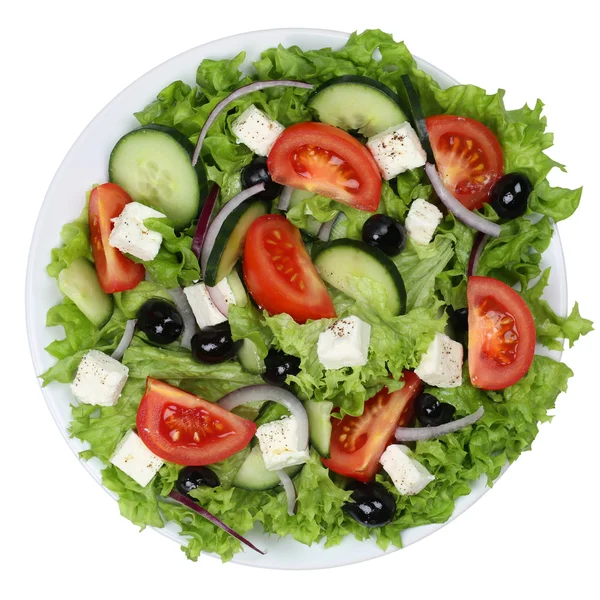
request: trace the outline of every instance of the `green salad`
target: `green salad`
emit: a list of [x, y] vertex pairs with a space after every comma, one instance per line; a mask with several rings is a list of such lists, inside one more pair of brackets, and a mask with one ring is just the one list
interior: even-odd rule
[[194, 561], [203, 552], [216, 553], [225, 561], [250, 544], [242, 536], [254, 527], [310, 545], [321, 541], [330, 548], [347, 536], [401, 548], [404, 529], [449, 520], [456, 502], [482, 474], [491, 486], [505, 464], [527, 451], [573, 373], [566, 364], [533, 352], [538, 345], [558, 351], [593, 329], [575, 305], [567, 317], [557, 315], [542, 297], [551, 273], [540, 266], [557, 222], [570, 217], [579, 206], [582, 191], [552, 187], [546, 177], [558, 164], [544, 153], [552, 142], [540, 100], [533, 108], [505, 109], [502, 89], [491, 95], [471, 84], [442, 88], [418, 66], [406, 47], [378, 29], [352, 34], [342, 49], [267, 48], [249, 70], [244, 53], [227, 60], [204, 59], [197, 69], [195, 86], [175, 80], [135, 115], [141, 127], [122, 136], [107, 159], [107, 183], [91, 182], [81, 217], [64, 226], [47, 270], [65, 297], [47, 313], [47, 326], [62, 325], [66, 335], [45, 348], [57, 361], [42, 377], [44, 383], [70, 384], [74, 397], [70, 434], [88, 445], [80, 456], [103, 461], [102, 484], [118, 495], [121, 514], [142, 528], [175, 521], [188, 541], [182, 549]]

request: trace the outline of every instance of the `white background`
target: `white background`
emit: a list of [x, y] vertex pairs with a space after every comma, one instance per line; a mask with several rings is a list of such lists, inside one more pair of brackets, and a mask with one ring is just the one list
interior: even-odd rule
[[323, 598], [344, 593], [346, 597], [493, 598], [598, 598], [598, 478], [597, 426], [600, 410], [597, 355], [598, 335], [593, 332], [563, 356], [576, 373], [567, 394], [559, 398], [555, 422], [543, 426], [531, 452], [524, 454], [497, 486], [457, 521], [413, 547], [370, 562], [329, 571], [272, 572], [225, 564], [204, 556], [197, 564], [187, 561], [176, 545], [152, 531], [141, 532], [119, 516], [117, 506], [84, 471], [58, 432], [38, 390], [27, 347], [22, 299], [27, 252], [35, 219], [50, 180], [73, 141], [97, 112], [129, 83], [168, 58], [211, 39], [254, 29], [306, 26], [349, 31], [377, 26], [404, 40], [412, 51], [461, 81], [475, 83], [487, 89], [505, 88], [507, 105], [515, 107], [542, 97], [556, 146], [550, 155], [569, 166], [569, 174], [555, 174], [552, 183], [586, 187], [582, 204], [574, 219], [560, 225], [569, 276], [569, 298], [579, 300], [583, 315], [597, 319], [598, 244], [598, 158], [597, 31], [587, 2], [434, 2], [307, 0], [292, 2], [258, 0], [218, 2], [104, 0], [100, 2], [14, 2], [2, 9], [0, 43], [0, 164], [3, 225], [0, 239], [2, 268], [0, 394], [3, 405], [0, 444], [4, 461], [0, 480], [2, 569], [0, 596], [20, 599], [55, 595], [65, 600], [79, 598], [178, 597]]

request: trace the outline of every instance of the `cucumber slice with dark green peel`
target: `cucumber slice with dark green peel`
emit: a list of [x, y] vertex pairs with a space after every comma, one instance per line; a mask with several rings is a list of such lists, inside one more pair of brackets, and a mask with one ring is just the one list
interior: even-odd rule
[[269, 212], [269, 205], [266, 201], [251, 198], [243, 202], [228, 215], [217, 234], [214, 244], [207, 261], [206, 268], [203, 274], [204, 282], [207, 286], [213, 287], [220, 281], [231, 273], [237, 261], [242, 254], [244, 244], [248, 230], [255, 219]]
[[330, 446], [332, 429], [331, 420], [331, 413], [333, 409], [333, 403], [328, 401], [323, 401], [319, 402], [309, 400], [303, 404], [307, 413], [309, 422], [310, 440], [311, 444], [323, 458], [330, 458]]
[[61, 292], [70, 299], [93, 324], [99, 328], [103, 326], [111, 318], [113, 311], [113, 300], [111, 295], [105, 293], [101, 287], [94, 267], [86, 258], [78, 258], [60, 272], [58, 276], [58, 285]]
[[393, 316], [404, 314], [406, 309], [406, 291], [402, 277], [392, 260], [380, 250], [361, 241], [346, 239], [341, 239], [330, 242], [314, 257], [314, 263], [324, 281], [356, 300], [367, 302], [361, 290], [365, 280], [372, 280], [381, 286], [386, 295], [386, 309]]
[[348, 131], [356, 131], [367, 137], [373, 136], [389, 128], [405, 122], [407, 118], [401, 107], [398, 95], [389, 88], [378, 81], [364, 76], [347, 75], [329, 80], [318, 88], [309, 99], [308, 104], [315, 112], [321, 121]]
[[[275, 471], [270, 471], [266, 468], [259, 445], [256, 444], [240, 468], [232, 482], [232, 486], [242, 489], [252, 491], [262, 491], [274, 488], [280, 485], [280, 480]], [[304, 465], [297, 465], [283, 469], [291, 478], [298, 474]]]
[[401, 77], [402, 84], [400, 87], [400, 100], [411, 120], [427, 156], [427, 161], [435, 165], [435, 158], [432, 149], [426, 125], [425, 116], [419, 95], [410, 78], [407, 74]]
[[197, 217], [206, 182], [204, 167], [200, 162], [195, 168], [190, 163], [194, 148], [190, 141], [178, 131], [172, 128], [152, 125], [135, 130], [122, 137], [117, 143], [111, 153], [109, 161], [109, 179], [127, 191], [134, 201], [139, 201], [165, 214], [172, 222], [177, 229], [182, 229]]
[[248, 296], [246, 290], [238, 273], [236, 269], [233, 269], [227, 277], [227, 282], [230, 287], [234, 297], [235, 301], [235, 305], [243, 308], [247, 306], [248, 300]]
[[247, 338], [244, 338], [240, 347], [237, 353], [237, 358], [244, 369], [251, 374], [259, 375], [265, 372], [266, 369], [264, 361], [260, 356], [257, 348], [253, 341]]

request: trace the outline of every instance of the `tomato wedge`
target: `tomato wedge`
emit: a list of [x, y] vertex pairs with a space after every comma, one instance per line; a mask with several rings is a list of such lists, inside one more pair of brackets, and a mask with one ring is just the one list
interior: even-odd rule
[[382, 183], [378, 167], [370, 152], [356, 139], [346, 132], [333, 126], [322, 123], [308, 122], [294, 125], [286, 129], [276, 141], [268, 157], [268, 168], [273, 180], [281, 184], [313, 192], [365, 211], [375, 212], [379, 205]]
[[473, 119], [451, 115], [439, 115], [426, 118], [426, 125], [438, 169], [445, 185], [462, 204], [471, 210], [481, 208], [486, 201], [493, 186], [503, 176], [504, 164], [502, 149], [496, 137], [485, 125]]
[[283, 216], [270, 214], [259, 217], [251, 225], [246, 238], [244, 250], [243, 265], [244, 278], [249, 291], [256, 303], [272, 315], [287, 313], [298, 323], [304, 323], [309, 319], [331, 318], [336, 316], [335, 308], [324, 284], [303, 245], [299, 229], [293, 225]]
[[403, 376], [405, 384], [403, 388], [390, 394], [385, 387], [376, 395], [365, 403], [363, 415], [356, 417], [345, 415], [343, 419], [332, 418], [331, 458], [322, 460], [326, 467], [337, 473], [364, 482], [372, 480], [380, 469], [379, 459], [392, 440], [396, 426], [407, 426], [414, 418], [414, 401], [423, 389], [423, 383], [417, 375], [409, 371], [404, 371]]
[[256, 431], [256, 426], [253, 422], [238, 416], [214, 404], [168, 384], [149, 377], [147, 381], [146, 390], [138, 409], [136, 423], [138, 435], [149, 449], [162, 459], [177, 464], [191, 466], [199, 466], [211, 464], [225, 459], [247, 446]]
[[468, 351], [468, 362], [471, 382], [474, 386], [488, 390], [498, 390], [506, 388], [516, 383], [527, 373], [533, 360], [536, 342], [536, 331], [533, 317], [526, 303], [515, 290], [502, 282], [488, 277], [473, 276], [469, 278], [467, 287], [469, 332]]
[[128, 258], [119, 250], [109, 245], [109, 238], [113, 225], [111, 219], [118, 217], [127, 203], [132, 201], [129, 195], [120, 187], [112, 183], [108, 183], [95, 187], [91, 192], [88, 211], [89, 215], [90, 238], [96, 270], [101, 287], [105, 293], [121, 292], [135, 288], [145, 278], [145, 269], [142, 264], [138, 264]]

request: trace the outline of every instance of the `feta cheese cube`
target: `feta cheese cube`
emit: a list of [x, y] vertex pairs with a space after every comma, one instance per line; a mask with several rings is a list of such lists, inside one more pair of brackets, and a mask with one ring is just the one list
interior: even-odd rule
[[320, 334], [317, 346], [318, 359], [326, 369], [336, 369], [347, 367], [363, 366], [367, 363], [370, 338], [371, 326], [355, 316], [350, 316], [335, 322], [325, 331]]
[[392, 480], [401, 495], [413, 495], [417, 494], [421, 491], [431, 482], [435, 479], [420, 462], [410, 456], [411, 454], [410, 450], [407, 446], [394, 444], [387, 447], [380, 459], [381, 464]]
[[211, 299], [206, 287], [205, 283], [198, 283], [183, 289], [198, 324], [201, 329], [212, 325], [216, 325], [226, 321], [227, 319], [215, 306]]
[[459, 387], [462, 383], [463, 348], [462, 344], [451, 339], [447, 335], [440, 333], [436, 333], [434, 340], [430, 344], [426, 353], [422, 355], [420, 362], [415, 372], [423, 381], [432, 386], [441, 387]]
[[238, 143], [243, 143], [256, 154], [262, 156], [267, 156], [277, 139], [285, 129], [279, 122], [271, 120], [264, 112], [258, 109], [255, 105], [250, 105], [232, 124], [232, 130], [237, 139]]
[[98, 350], [90, 350], [83, 357], [79, 365], [74, 379], [71, 385], [72, 392], [78, 402], [86, 404], [105, 406], [114, 406], [117, 402], [128, 377], [129, 369], [123, 364]]
[[258, 427], [256, 433], [266, 468], [271, 471], [305, 463], [309, 460], [309, 450], [305, 447], [300, 449], [299, 444], [297, 428], [297, 421], [295, 417], [291, 416], [264, 424]]
[[389, 180], [398, 175], [408, 170], [423, 166], [426, 162], [426, 154], [415, 131], [410, 123], [406, 122], [400, 125], [391, 127], [368, 139], [366, 146], [371, 152], [385, 180]]
[[222, 295], [228, 305], [236, 305], [234, 294], [226, 278], [224, 278], [215, 286]]
[[127, 204], [119, 216], [112, 220], [114, 226], [109, 237], [109, 245], [144, 261], [152, 261], [158, 253], [162, 242], [162, 234], [149, 230], [144, 224], [144, 220], [150, 218], [162, 218], [166, 215], [138, 202], [132, 202]]
[[423, 199], [416, 199], [411, 205], [405, 224], [408, 235], [415, 243], [425, 245], [429, 244], [434, 234], [437, 227], [442, 220], [443, 215], [437, 207]]
[[125, 435], [118, 445], [109, 461], [144, 488], [149, 483], [165, 462], [148, 449], [137, 434], [133, 430], [129, 430]]

